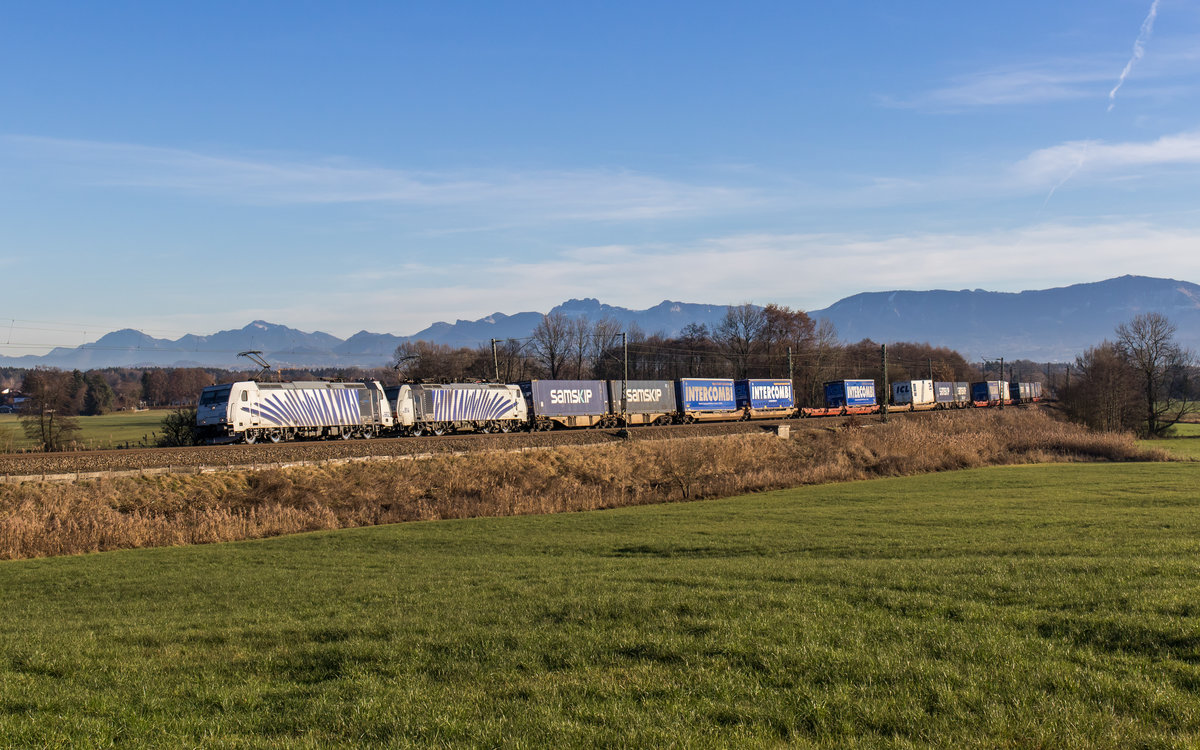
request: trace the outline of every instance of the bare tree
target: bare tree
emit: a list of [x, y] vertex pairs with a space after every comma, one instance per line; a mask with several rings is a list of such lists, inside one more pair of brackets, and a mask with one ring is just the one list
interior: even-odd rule
[[[620, 356], [620, 364], [623, 369], [623, 355], [619, 352], [620, 340], [622, 329], [620, 322], [612, 318], [604, 318], [595, 322], [592, 326], [589, 357], [593, 376], [598, 378], [604, 368], [603, 358], [614, 356]], [[615, 360], [610, 364], [616, 364]]]
[[770, 378], [786, 373], [786, 353], [791, 348], [794, 357], [806, 352], [813, 346], [816, 324], [805, 312], [772, 303], [762, 309], [762, 324], [760, 336], [763, 358], [760, 374]]
[[1135, 373], [1116, 346], [1106, 341], [1077, 357], [1076, 364], [1079, 373], [1070, 386], [1062, 388], [1061, 399], [1067, 412], [1072, 418], [1096, 429], [1110, 431], [1136, 429], [1141, 421], [1139, 386]]
[[679, 348], [677, 363], [673, 377], [693, 377], [705, 375], [711, 370], [715, 346], [707, 326], [703, 324], [690, 323], [683, 327], [677, 340]]
[[526, 345], [516, 339], [507, 339], [497, 342], [496, 353], [496, 363], [498, 367], [500, 382], [511, 383], [529, 379], [531, 367], [529, 356], [525, 353]]
[[416, 342], [406, 341], [398, 345], [393, 354], [392, 363], [401, 381], [413, 380], [420, 367], [420, 353]]
[[73, 395], [74, 379], [71, 374], [53, 370], [32, 370], [26, 374], [21, 389], [28, 399], [22, 404], [20, 417], [23, 431], [42, 451], [62, 451], [78, 433], [79, 427], [73, 411]]
[[796, 371], [797, 377], [796, 394], [799, 402], [808, 405], [823, 405], [823, 385], [826, 381], [836, 379], [842, 358], [843, 350], [838, 340], [835, 327], [829, 319], [822, 319], [816, 324], [809, 348], [799, 353]]
[[533, 331], [531, 343], [534, 356], [545, 369], [550, 379], [556, 379], [562, 376], [570, 348], [572, 323], [562, 312], [555, 312], [544, 316]]
[[1137, 374], [1141, 392], [1145, 419], [1142, 432], [1149, 436], [1160, 435], [1194, 409], [1188, 397], [1188, 380], [1191, 356], [1174, 339], [1177, 328], [1166, 316], [1153, 312], [1139, 315], [1129, 322], [1118, 325], [1116, 347], [1128, 364]]
[[578, 317], [570, 320], [568, 324], [569, 372], [564, 373], [567, 377], [580, 378], [585, 377], [585, 372], [590, 369], [587, 362], [591, 349], [592, 327], [586, 317]]
[[466, 347], [455, 348], [448, 345], [422, 341], [401, 343], [394, 352], [392, 360], [400, 380], [420, 380], [424, 379], [457, 382], [489, 378], [492, 370], [490, 356], [483, 356], [479, 351]]
[[748, 303], [729, 307], [726, 315], [718, 325], [714, 333], [714, 338], [722, 353], [732, 364], [737, 378], [747, 378], [749, 374], [751, 359], [759, 345], [765, 326], [765, 316], [762, 309], [752, 304]]

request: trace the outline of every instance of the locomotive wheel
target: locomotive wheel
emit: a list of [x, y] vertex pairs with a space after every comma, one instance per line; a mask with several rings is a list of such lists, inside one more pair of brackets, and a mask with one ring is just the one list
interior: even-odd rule
[[349, 430], [343, 428], [338, 437], [342, 440], [351, 440], [354, 436], [353, 432]]
[[414, 437], [420, 437], [424, 432], [424, 425], [414, 425], [409, 429], [409, 434]]
[[247, 444], [254, 444], [258, 438], [258, 434], [254, 431], [247, 431], [244, 436], [244, 442]]
[[445, 427], [441, 424], [436, 424], [430, 429], [431, 434], [436, 436], [440, 436], [445, 435], [446, 431]]
[[500, 421], [497, 426], [497, 432], [504, 433], [508, 433], [512, 431], [513, 426], [510, 421]]
[[282, 431], [276, 428], [266, 432], [266, 438], [269, 442], [275, 444], [281, 442], [283, 439]]

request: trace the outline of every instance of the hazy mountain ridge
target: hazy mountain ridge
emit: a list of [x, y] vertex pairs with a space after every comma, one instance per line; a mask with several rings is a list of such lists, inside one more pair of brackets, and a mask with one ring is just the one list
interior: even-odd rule
[[963, 290], [903, 291], [864, 293], [848, 297], [822, 310], [810, 311], [810, 315], [831, 320], [842, 340], [915, 341], [954, 348], [972, 359], [987, 357], [1025, 358], [1040, 361], [1065, 361], [1106, 339], [1113, 340], [1115, 326], [1145, 312], [1163, 312], [1178, 326], [1178, 339], [1184, 346], [1200, 350], [1200, 286], [1184, 281], [1136, 276], [1125, 276], [1104, 281], [1015, 293]]
[[[498, 312], [474, 321], [438, 322], [410, 336], [361, 331], [344, 340], [320, 331], [310, 333], [257, 319], [241, 329], [223, 330], [210, 335], [187, 334], [175, 340], [155, 338], [131, 328], [112, 332], [91, 343], [75, 348], [58, 347], [41, 356], [0, 357], [0, 366], [24, 367], [51, 366], [66, 369], [84, 369], [123, 366], [199, 366], [246, 368], [250, 363], [236, 356], [239, 351], [260, 350], [270, 363], [282, 367], [387, 366], [397, 346], [404, 342], [422, 340], [458, 347], [484, 345], [492, 339], [527, 338], [544, 315], [538, 312], [523, 312], [511, 315]], [[569, 317], [612, 318], [627, 326], [635, 324], [647, 333], [662, 332], [672, 336], [691, 322], [714, 325], [724, 316], [728, 306], [665, 301], [644, 311], [610, 306], [593, 299], [572, 299], [552, 309]]]
[[[851, 342], [869, 338], [877, 342], [916, 341], [953, 348], [972, 359], [1002, 357], [1062, 362], [1107, 338], [1112, 339], [1114, 327], [1142, 312], [1155, 311], [1168, 315], [1178, 326], [1180, 343], [1200, 351], [1200, 286], [1189, 282], [1137, 276], [1126, 276], [1099, 282], [1013, 293], [972, 290], [891, 291], [855, 294], [809, 315], [832, 321], [840, 339]], [[387, 364], [397, 346], [406, 341], [424, 340], [452, 346], [486, 345], [491, 339], [527, 338], [543, 316], [539, 312], [497, 313], [473, 321], [439, 322], [409, 336], [361, 331], [344, 340], [320, 331], [310, 333], [257, 319], [241, 329], [198, 335], [188, 334], [176, 340], [158, 339], [132, 329], [117, 330], [79, 348], [57, 348], [42, 356], [0, 357], [0, 365], [22, 367], [49, 366], [84, 369], [117, 366], [205, 366], [243, 368], [249, 363], [236, 357], [239, 351], [260, 350], [272, 364], [283, 367], [378, 366]], [[635, 325], [646, 333], [662, 332], [672, 336], [691, 323], [716, 326], [728, 306], [667, 301], [642, 311], [608, 305], [591, 298], [569, 300], [550, 311], [592, 320], [613, 319], [626, 328]]]

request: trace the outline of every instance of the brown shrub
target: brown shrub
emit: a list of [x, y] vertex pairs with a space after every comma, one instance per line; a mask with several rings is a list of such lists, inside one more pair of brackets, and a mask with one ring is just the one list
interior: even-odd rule
[[804, 485], [1014, 463], [1079, 460], [1162, 460], [1164, 455], [1141, 452], [1130, 435], [1090, 432], [1032, 410], [1006, 410], [952, 416], [936, 414], [843, 430], [797, 429], [791, 440], [755, 435], [621, 443], [521, 452], [495, 452], [384, 463], [359, 463], [220, 474], [105, 479], [69, 484], [0, 485], [0, 558], [24, 558], [125, 548], [217, 542], [319, 530], [421, 520], [566, 512], [704, 498]]

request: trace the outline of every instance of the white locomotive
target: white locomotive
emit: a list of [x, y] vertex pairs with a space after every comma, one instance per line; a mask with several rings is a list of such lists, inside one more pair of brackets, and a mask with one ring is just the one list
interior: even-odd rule
[[458, 431], [507, 432], [528, 425], [528, 407], [520, 388], [515, 385], [485, 384], [414, 384], [383, 388], [379, 382], [295, 382], [277, 383], [246, 381], [207, 387], [202, 391], [197, 407], [196, 434], [207, 443], [247, 442], [334, 438], [371, 438], [382, 434], [437, 435]]
[[427, 433], [437, 435], [460, 431], [491, 432], [508, 432], [525, 426], [528, 420], [527, 402], [520, 388], [515, 385], [479, 383], [456, 383], [452, 384], [410, 384], [390, 387], [385, 390], [390, 404], [394, 408], [396, 430], [402, 434], [419, 435]]
[[203, 388], [197, 408], [196, 431], [200, 438], [210, 443], [243, 441], [253, 443], [263, 440], [270, 442], [297, 439], [338, 438], [371, 438], [394, 427], [393, 413], [380, 383], [304, 381], [277, 383], [244, 381]]

